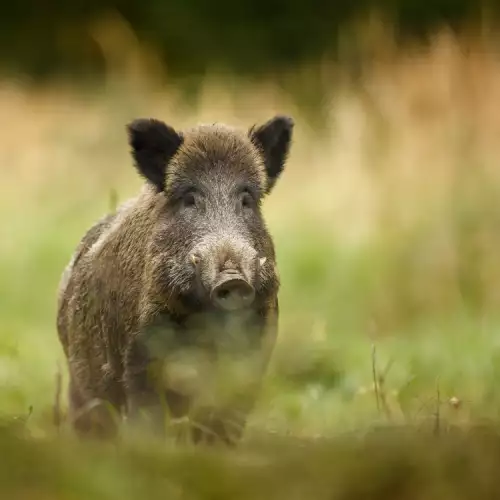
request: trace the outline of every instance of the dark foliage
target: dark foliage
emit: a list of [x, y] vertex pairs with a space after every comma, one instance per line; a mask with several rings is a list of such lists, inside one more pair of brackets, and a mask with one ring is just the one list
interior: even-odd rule
[[130, 0], [89, 0], [85, 2], [70, 2], [55, 0], [43, 4], [30, 0], [6, 1], [0, 20], [0, 64], [9, 69], [26, 72], [35, 77], [42, 78], [58, 72], [76, 75], [98, 75], [104, 66], [103, 57], [88, 28], [89, 23], [108, 13], [117, 13], [128, 22], [139, 38], [157, 49], [168, 66], [170, 75], [197, 77], [214, 64], [229, 68], [239, 73], [256, 73], [293, 65], [320, 55], [326, 51], [335, 54], [339, 27], [366, 11], [375, 8], [388, 14], [398, 27], [399, 35], [404, 39], [415, 35], [425, 38], [436, 25], [446, 24], [456, 28], [466, 21], [480, 17], [484, 6], [490, 7], [491, 16], [498, 12], [497, 3], [492, 0], [436, 0], [432, 2], [417, 0], [355, 0], [348, 2], [313, 0], [306, 2], [275, 0], [245, 0], [238, 2], [227, 0], [152, 0], [148, 2], [137, 2]]

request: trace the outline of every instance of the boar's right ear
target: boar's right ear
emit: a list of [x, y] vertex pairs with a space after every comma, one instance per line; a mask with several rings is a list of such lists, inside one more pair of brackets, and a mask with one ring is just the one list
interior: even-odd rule
[[294, 125], [293, 119], [288, 116], [281, 115], [276, 116], [265, 123], [257, 127], [255, 126], [250, 129], [249, 135], [253, 143], [256, 145], [263, 155], [268, 181], [267, 190], [268, 194], [274, 186], [278, 178], [283, 171], [290, 147]]
[[183, 142], [183, 137], [171, 127], [161, 121], [154, 119], [136, 119], [127, 125], [128, 137], [136, 167], [140, 174], [155, 186], [160, 191], [165, 190], [165, 182], [167, 166], [169, 162]]

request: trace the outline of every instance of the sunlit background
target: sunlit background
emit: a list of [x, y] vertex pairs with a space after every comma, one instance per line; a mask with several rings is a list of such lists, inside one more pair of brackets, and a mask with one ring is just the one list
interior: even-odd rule
[[[25, 1], [7, 2], [0, 23], [0, 412], [5, 429], [5, 441], [0, 470], [0, 498], [13, 499], [244, 498], [484, 498], [498, 496], [498, 437], [453, 437], [439, 453], [451, 457], [449, 466], [436, 465], [438, 458], [424, 437], [382, 450], [386, 437], [354, 450], [345, 443], [311, 445], [329, 437], [360, 436], [377, 425], [405, 425], [442, 431], [500, 419], [500, 43], [497, 3], [468, 0], [423, 2], [409, 0], [340, 2], [320, 2], [153, 0], [146, 2], [95, 0], [84, 5], [56, 2], [43, 8]], [[263, 208], [276, 245], [282, 285], [280, 299], [280, 337], [259, 403], [251, 419], [238, 459], [138, 445], [119, 456], [107, 447], [79, 448], [67, 430], [54, 424], [58, 368], [62, 369], [62, 411], [66, 408], [66, 367], [55, 329], [56, 289], [62, 272], [81, 236], [105, 211], [136, 193], [142, 182], [131, 165], [124, 124], [136, 117], [157, 117], [179, 129], [200, 122], [220, 121], [244, 127], [266, 120], [278, 112], [292, 115], [297, 123], [288, 167]], [[313, 447], [307, 462], [298, 451], [304, 442]], [[336, 460], [335, 474], [327, 467]]]

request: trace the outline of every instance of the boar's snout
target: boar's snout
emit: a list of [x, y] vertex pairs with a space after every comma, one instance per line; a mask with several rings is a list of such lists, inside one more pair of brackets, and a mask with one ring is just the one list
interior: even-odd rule
[[258, 273], [261, 267], [257, 252], [251, 245], [244, 241], [229, 237], [216, 237], [212, 235], [195, 248], [190, 257], [191, 262], [194, 267], [199, 290], [202, 296], [210, 306], [225, 312], [237, 311], [249, 308], [255, 301], [257, 294]]
[[224, 271], [220, 276], [210, 294], [212, 303], [218, 308], [225, 311], [233, 311], [243, 309], [250, 306], [253, 302], [255, 297], [255, 291], [252, 285], [245, 280], [241, 274], [235, 271]]

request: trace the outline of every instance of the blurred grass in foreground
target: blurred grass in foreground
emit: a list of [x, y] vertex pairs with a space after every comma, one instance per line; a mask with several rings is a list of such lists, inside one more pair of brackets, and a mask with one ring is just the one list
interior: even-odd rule
[[[500, 185], [497, 165], [500, 154], [500, 64], [481, 44], [466, 54], [458, 42], [446, 33], [437, 36], [430, 50], [373, 64], [359, 88], [338, 84], [330, 105], [325, 104], [327, 131], [313, 129], [278, 87], [265, 83], [236, 87], [231, 82], [208, 79], [197, 109], [183, 107], [175, 89], [160, 89], [145, 78], [131, 79], [111, 74], [108, 87], [90, 93], [56, 87], [35, 93], [11, 81], [0, 84], [0, 107], [5, 118], [0, 147], [0, 409], [6, 423], [19, 422], [33, 408], [27, 422], [28, 441], [6, 435], [0, 438], [1, 453], [9, 465], [0, 468], [2, 498], [133, 498], [137, 495], [181, 497], [178, 484], [193, 483], [192, 498], [301, 498], [310, 493], [321, 499], [337, 492], [338, 498], [368, 498], [370, 487], [378, 488], [371, 498], [449, 498], [477, 498], [493, 489], [498, 439], [453, 434], [440, 445], [418, 437], [377, 438], [365, 445], [319, 442], [301, 448], [295, 439], [334, 436], [346, 431], [361, 432], [375, 424], [435, 426], [437, 412], [444, 433], [449, 426], [499, 418], [500, 332], [499, 295]], [[122, 449], [77, 445], [68, 439], [56, 440], [52, 417], [57, 366], [63, 360], [55, 329], [56, 290], [60, 275], [84, 230], [108, 208], [112, 189], [121, 200], [136, 193], [140, 184], [128, 155], [124, 124], [135, 116], [157, 116], [177, 127], [214, 120], [247, 126], [279, 112], [288, 112], [297, 118], [296, 141], [288, 170], [264, 207], [277, 248], [282, 282], [280, 340], [260, 402], [248, 429], [246, 445], [270, 463], [255, 463], [247, 447], [237, 453], [237, 459], [179, 450], [164, 452], [149, 444]], [[425, 476], [430, 491], [424, 495], [417, 485]], [[440, 483], [458, 474], [457, 484]]]
[[77, 447], [69, 441], [27, 441], [5, 432], [0, 433], [1, 450], [9, 457], [0, 468], [0, 494], [2, 498], [29, 500], [36, 499], [134, 499], [140, 497], [151, 499], [297, 499], [301, 498], [330, 499], [421, 499], [432, 500], [498, 498], [500, 487], [496, 474], [499, 464], [500, 439], [497, 430], [479, 426], [467, 432], [453, 430], [437, 438], [427, 432], [411, 433], [404, 429], [380, 429], [363, 435], [339, 437], [335, 439], [314, 441], [291, 438], [284, 440], [269, 436], [232, 452], [186, 448], [173, 450], [148, 442], [129, 447], [82, 445]]

